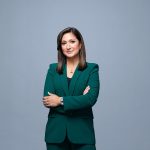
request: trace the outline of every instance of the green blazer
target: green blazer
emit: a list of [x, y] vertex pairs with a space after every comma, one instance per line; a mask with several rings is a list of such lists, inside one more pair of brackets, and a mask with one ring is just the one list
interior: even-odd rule
[[[52, 63], [54, 64], [50, 64], [50, 66], [48, 70], [45, 82], [44, 91], [44, 96], [48, 96], [48, 92], [53, 93], [59, 96], [63, 97], [64, 105], [65, 106], [59, 106], [54, 108], [50, 108], [50, 110], [48, 116], [48, 120], [46, 125], [45, 138], [45, 142], [48, 143], [60, 143], [65, 139], [66, 135], [66, 133], [69, 139], [72, 143], [85, 144], [95, 144], [95, 137], [93, 121], [93, 116], [92, 107], [95, 103], [96, 102], [98, 97], [100, 84], [99, 80], [99, 76], [98, 72], [99, 68], [97, 64], [93, 63], [87, 63], [87, 67], [83, 70], [82, 71], [78, 69], [78, 66], [76, 69], [70, 83], [70, 85], [68, 88], [66, 64], [65, 66], [64, 64], [63, 70], [63, 74], [58, 74], [56, 70], [57, 64], [58, 63]], [[87, 94], [83, 95], [83, 92], [88, 85], [90, 86], [90, 90]]]

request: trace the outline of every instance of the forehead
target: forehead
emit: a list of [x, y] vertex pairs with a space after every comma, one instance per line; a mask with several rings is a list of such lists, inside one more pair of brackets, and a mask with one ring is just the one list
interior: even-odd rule
[[64, 41], [72, 39], [77, 39], [75, 35], [71, 32], [67, 33], [65, 33], [62, 38], [62, 41]]

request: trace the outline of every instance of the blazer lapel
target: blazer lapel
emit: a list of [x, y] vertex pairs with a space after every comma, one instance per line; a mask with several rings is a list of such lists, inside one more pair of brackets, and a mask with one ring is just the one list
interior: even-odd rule
[[80, 69], [79, 71], [78, 69], [78, 65], [76, 68], [71, 80], [69, 88], [68, 86], [67, 75], [67, 71], [66, 64], [64, 65], [63, 74], [60, 75], [62, 86], [63, 90], [64, 90], [66, 95], [72, 95], [74, 91], [76, 83], [81, 73]]
[[61, 79], [62, 87], [65, 92], [66, 95], [69, 95], [68, 83], [67, 78], [67, 74], [66, 65], [64, 65], [63, 74], [60, 75]]
[[69, 94], [72, 95], [74, 91], [76, 83], [81, 73], [81, 72], [82, 71], [78, 70], [78, 66], [77, 66], [71, 80], [69, 88]]

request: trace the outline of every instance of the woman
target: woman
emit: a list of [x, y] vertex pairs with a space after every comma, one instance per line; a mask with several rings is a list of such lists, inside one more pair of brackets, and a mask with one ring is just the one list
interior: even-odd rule
[[96, 150], [95, 145], [95, 137], [93, 121], [93, 116], [92, 107], [97, 100], [99, 92], [99, 76], [98, 72], [99, 68], [97, 64], [91, 63], [86, 62], [86, 55], [84, 42], [81, 33], [77, 29], [72, 27], [68, 27], [60, 32], [57, 38], [58, 63], [51, 63], [46, 77], [44, 91], [43, 103], [45, 107], [50, 108], [45, 134], [45, 141], [47, 146], [47, 150]]

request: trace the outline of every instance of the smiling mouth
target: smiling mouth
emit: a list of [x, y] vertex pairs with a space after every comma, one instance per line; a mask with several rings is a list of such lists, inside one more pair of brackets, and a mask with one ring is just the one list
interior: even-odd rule
[[72, 51], [67, 51], [67, 53], [72, 53]]

